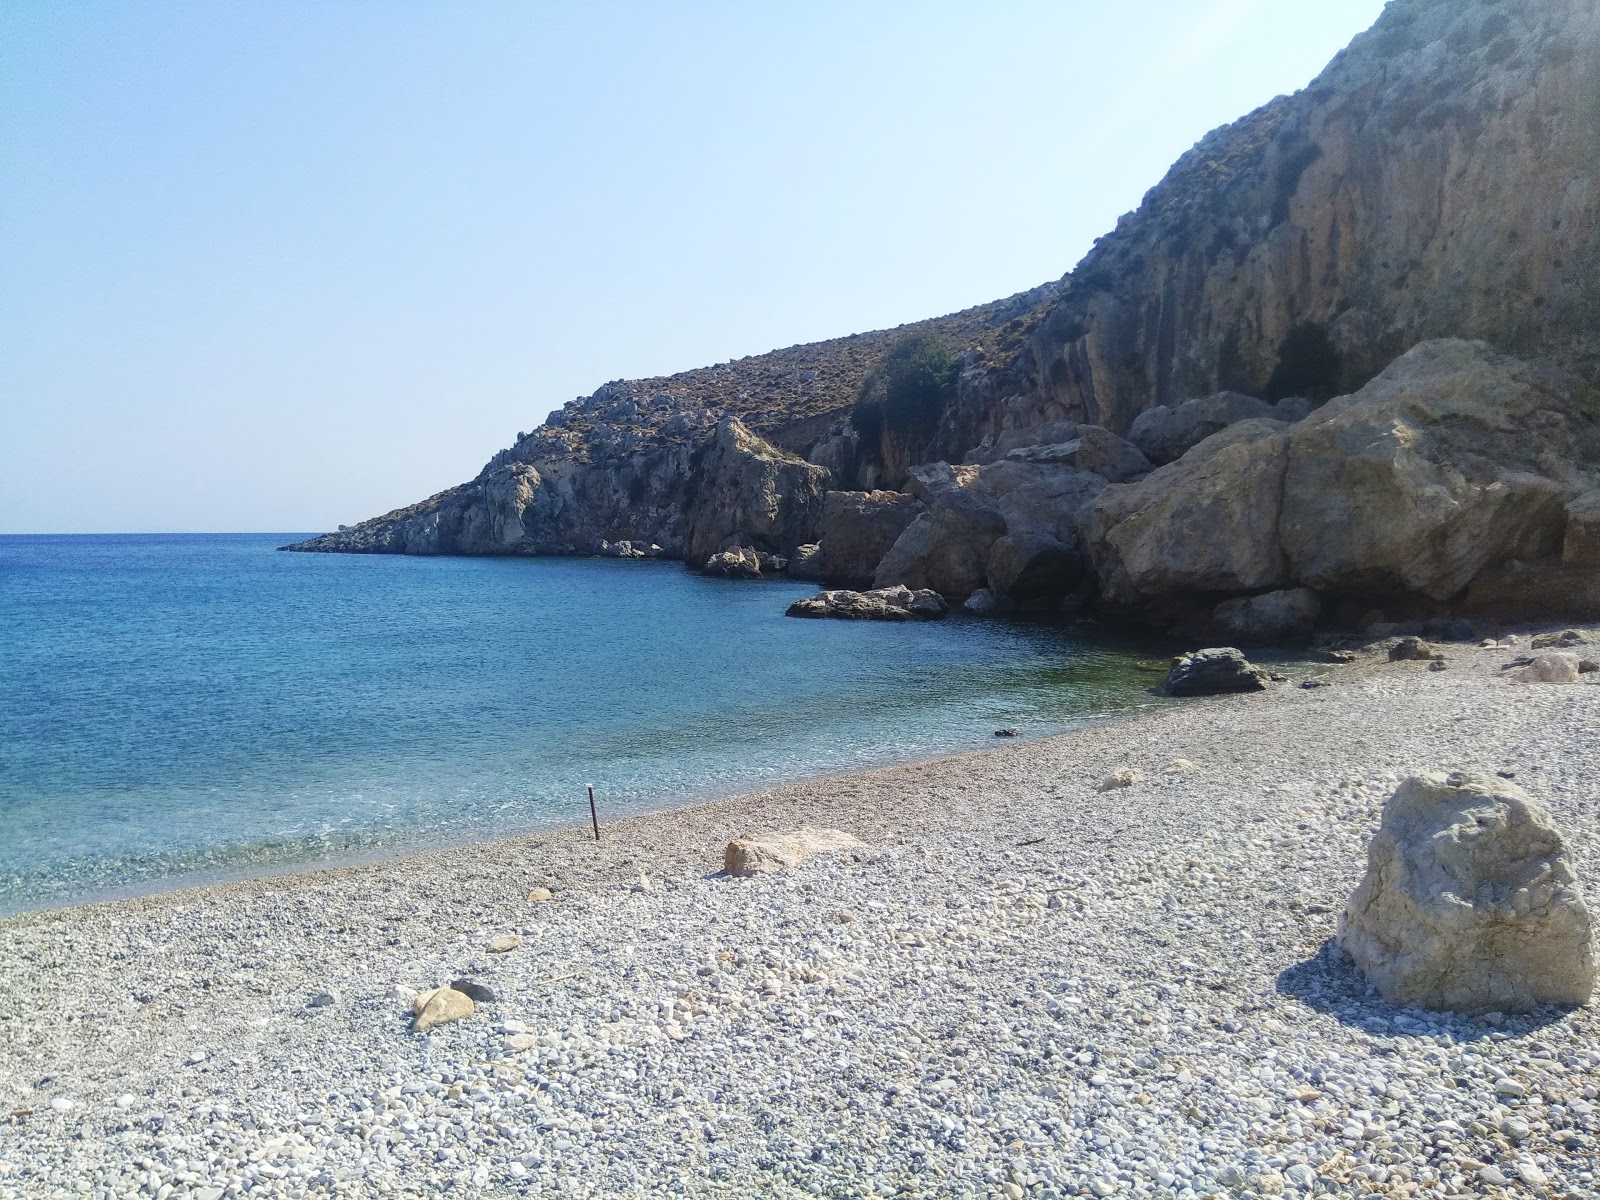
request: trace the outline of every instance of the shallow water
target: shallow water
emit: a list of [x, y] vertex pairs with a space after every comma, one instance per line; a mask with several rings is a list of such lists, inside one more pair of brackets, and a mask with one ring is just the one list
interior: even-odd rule
[[1142, 654], [1051, 625], [968, 620], [902, 625], [785, 619], [784, 608], [811, 585], [710, 580], [671, 563], [573, 559], [479, 559], [279, 554], [274, 549], [299, 535], [0, 537], [0, 912], [587, 820], [586, 783], [595, 783], [603, 818], [690, 803], [792, 780], [993, 744], [996, 726], [1041, 736], [1153, 702]]

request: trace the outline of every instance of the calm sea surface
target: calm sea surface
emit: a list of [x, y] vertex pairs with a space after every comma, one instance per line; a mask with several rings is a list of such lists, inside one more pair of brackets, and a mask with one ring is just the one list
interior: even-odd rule
[[992, 744], [998, 725], [1038, 736], [1153, 702], [1137, 654], [1045, 625], [964, 620], [902, 625], [785, 619], [784, 608], [810, 585], [710, 580], [669, 563], [547, 559], [438, 559], [274, 553], [288, 535], [0, 537], [0, 912], [586, 820], [585, 783], [595, 783], [604, 817], [665, 808], [790, 780]]

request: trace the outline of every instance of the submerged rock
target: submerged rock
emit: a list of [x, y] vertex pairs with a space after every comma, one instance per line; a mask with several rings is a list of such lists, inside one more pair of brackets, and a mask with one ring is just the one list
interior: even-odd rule
[[787, 615], [796, 617], [899, 621], [940, 619], [948, 614], [948, 605], [938, 593], [925, 589], [916, 591], [900, 586], [861, 592], [841, 589], [824, 591], [815, 596], [794, 602], [787, 611]]
[[1266, 671], [1251, 664], [1239, 649], [1230, 647], [1201, 649], [1176, 659], [1160, 691], [1167, 696], [1182, 697], [1264, 690], [1269, 677]]
[[1341, 925], [1340, 942], [1389, 1003], [1468, 1012], [1525, 1012], [1541, 1004], [1580, 1005], [1589, 999], [1596, 981], [1595, 947], [1588, 910], [1577, 890], [1563, 839], [1545, 811], [1520, 787], [1492, 775], [1428, 773], [1405, 780], [1389, 800], [1369, 850], [1367, 874], [1351, 898]]

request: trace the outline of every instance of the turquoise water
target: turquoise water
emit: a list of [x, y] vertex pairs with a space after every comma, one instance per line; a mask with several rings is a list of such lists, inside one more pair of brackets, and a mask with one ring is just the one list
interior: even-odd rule
[[786, 619], [784, 609], [810, 585], [708, 580], [671, 563], [573, 559], [442, 559], [274, 553], [286, 535], [0, 537], [0, 910], [15, 910], [586, 820], [585, 784], [595, 783], [603, 816], [665, 808], [790, 780], [991, 744], [998, 725], [1039, 736], [1152, 702], [1133, 653], [1047, 625], [952, 619], [943, 623], [895, 625]]

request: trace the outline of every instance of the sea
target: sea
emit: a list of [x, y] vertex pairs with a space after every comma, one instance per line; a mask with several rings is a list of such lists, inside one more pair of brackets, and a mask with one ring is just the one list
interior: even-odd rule
[[1055, 622], [954, 617], [941, 622], [901, 624], [792, 619], [784, 611], [813, 584], [708, 579], [672, 562], [568, 558], [438, 558], [277, 553], [303, 534], [0, 536], [0, 912], [20, 911], [373, 857], [587, 822], [590, 784], [603, 822], [816, 777], [995, 745], [996, 728], [1036, 738], [1160, 703], [1150, 692], [1165, 664], [1149, 650]]

